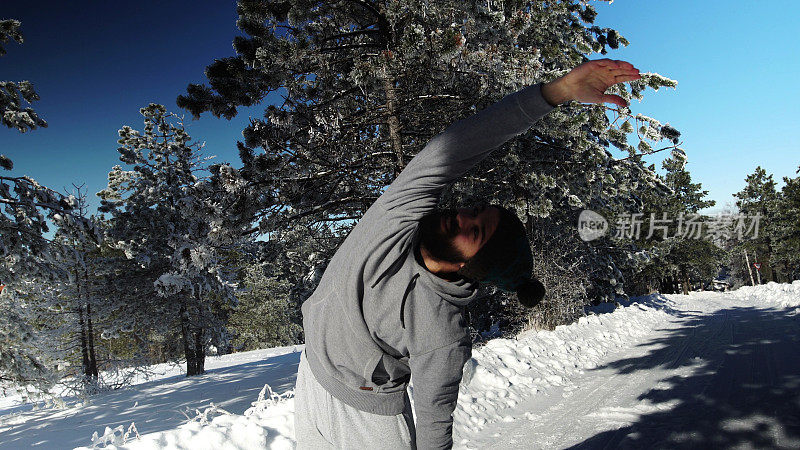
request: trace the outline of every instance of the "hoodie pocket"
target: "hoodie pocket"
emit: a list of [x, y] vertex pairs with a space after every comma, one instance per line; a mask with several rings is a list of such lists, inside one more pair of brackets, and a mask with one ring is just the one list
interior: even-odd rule
[[367, 379], [371, 381], [370, 385], [374, 385], [374, 391], [387, 394], [394, 393], [405, 390], [410, 378], [410, 371], [406, 365], [385, 353], [375, 365], [372, 374]]
[[386, 370], [383, 357], [381, 357], [375, 367], [371, 376], [371, 381], [378, 386], [381, 386], [389, 382], [390, 377]]
[[375, 392], [380, 389], [380, 384], [375, 382], [373, 379], [373, 375], [374, 375], [378, 366], [382, 361], [383, 353], [378, 353], [368, 358], [364, 367], [363, 377], [365, 381], [364, 385], [359, 387], [360, 389]]

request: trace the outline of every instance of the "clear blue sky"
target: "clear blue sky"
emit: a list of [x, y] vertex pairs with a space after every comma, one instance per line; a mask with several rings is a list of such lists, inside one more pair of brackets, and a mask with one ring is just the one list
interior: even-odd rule
[[[13, 175], [28, 175], [57, 190], [85, 182], [93, 206], [99, 204], [93, 194], [105, 187], [108, 170], [118, 162], [116, 132], [125, 123], [141, 130], [139, 108], [151, 102], [162, 103], [176, 113], [175, 99], [190, 82], [204, 82], [203, 70], [213, 59], [233, 55], [231, 40], [238, 33], [234, 0], [73, 2], [32, 0], [27, 2], [4, 2], [0, 17], [21, 19], [25, 44], [7, 44], [8, 55], [0, 58], [0, 80], [32, 80], [42, 99], [33, 105], [50, 127], [22, 134], [6, 128], [0, 129], [0, 152], [14, 160]], [[794, 176], [800, 162], [797, 132], [800, 128], [800, 42], [797, 38], [796, 18], [800, 15], [800, 3], [795, 0], [772, 0], [764, 2], [675, 0], [671, 1], [616, 0], [613, 4], [594, 2], [599, 12], [597, 24], [618, 29], [632, 44], [607, 56], [631, 61], [644, 72], [656, 72], [679, 81], [677, 90], [668, 89], [647, 96], [643, 103], [633, 103], [632, 110], [672, 124], [683, 133], [683, 148], [688, 152], [690, 172], [721, 206], [733, 201], [732, 194], [742, 188], [745, 176], [761, 165], [778, 180], [784, 176]], [[250, 114], [260, 115], [264, 107], [255, 107], [229, 122], [206, 114], [197, 122], [187, 118], [189, 135], [207, 143], [205, 153], [239, 166], [235, 145]]]
[[[120, 164], [117, 150], [117, 130], [126, 124], [140, 130], [144, 127], [139, 109], [152, 102], [164, 104], [169, 111], [185, 114], [188, 133], [196, 140], [206, 142], [204, 154], [219, 156], [218, 160], [240, 165], [235, 143], [248, 120], [248, 111], [231, 121], [216, 118], [209, 114], [196, 121], [176, 106], [175, 101], [191, 82], [205, 82], [204, 70], [214, 59], [233, 55], [232, 41], [236, 33], [236, 2], [232, 0], [175, 0], [165, 1], [143, 0], [73, 2], [32, 0], [27, 2], [5, 2], [0, 11], [0, 18], [14, 18], [21, 21], [25, 41], [23, 45], [6, 44], [8, 54], [0, 59], [0, 80], [31, 80], [42, 99], [33, 106], [50, 126], [22, 134], [7, 128], [0, 129], [0, 151], [14, 161], [13, 175], [29, 175], [44, 185], [60, 191], [85, 182], [91, 205], [95, 207], [100, 203], [94, 194], [106, 186], [108, 171], [116, 164]], [[259, 115], [264, 108], [253, 108], [252, 114]]]
[[682, 132], [683, 147], [689, 158], [688, 167], [695, 181], [701, 182], [717, 205], [712, 211], [735, 201], [732, 194], [744, 188], [744, 178], [760, 165], [778, 181], [784, 176], [794, 177], [800, 163], [800, 146], [797, 136], [800, 126], [800, 40], [797, 36], [797, 18], [800, 13], [800, 2], [793, 0], [745, 1], [696, 0], [617, 0], [610, 4], [595, 3], [598, 10], [598, 24], [615, 28], [630, 41], [630, 46], [609, 54], [610, 57], [629, 60], [644, 72], [655, 72], [679, 81], [677, 89], [662, 90], [631, 106], [633, 110], [671, 124]]

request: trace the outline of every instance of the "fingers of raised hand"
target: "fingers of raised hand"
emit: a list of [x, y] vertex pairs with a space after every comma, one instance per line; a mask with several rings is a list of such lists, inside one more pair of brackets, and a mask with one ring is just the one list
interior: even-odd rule
[[593, 71], [600, 74], [604, 79], [613, 83], [634, 80], [639, 78], [639, 70], [629, 63], [624, 61], [606, 59], [591, 61], [587, 63], [592, 67]]
[[636, 80], [642, 78], [637, 70], [636, 72], [625, 72], [621, 73], [613, 74], [613, 84], [624, 82]]
[[622, 107], [627, 107], [628, 105], [627, 101], [626, 101], [620, 96], [613, 94], [604, 94], [602, 100], [605, 103], [612, 103]]
[[641, 77], [637, 69], [631, 69], [613, 68], [611, 69], [601, 69], [601, 78], [610, 86], [619, 83], [640, 79]]
[[636, 70], [634, 66], [630, 63], [625, 61], [620, 60], [604, 59], [589, 61], [588, 64], [592, 64], [597, 66], [611, 69], [632, 70]]

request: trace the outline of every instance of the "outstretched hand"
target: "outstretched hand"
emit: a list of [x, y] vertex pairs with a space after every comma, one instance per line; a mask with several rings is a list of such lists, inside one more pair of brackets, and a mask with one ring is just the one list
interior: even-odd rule
[[584, 103], [612, 103], [623, 107], [627, 106], [627, 102], [621, 97], [613, 94], [604, 94], [607, 89], [617, 83], [640, 79], [639, 70], [628, 62], [608, 59], [586, 61], [565, 75], [549, 83], [545, 83], [542, 87], [542, 93], [545, 99], [554, 106], [571, 100], [575, 100]]

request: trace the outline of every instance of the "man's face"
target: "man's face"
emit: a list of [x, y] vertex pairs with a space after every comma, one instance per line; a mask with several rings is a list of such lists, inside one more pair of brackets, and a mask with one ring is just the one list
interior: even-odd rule
[[496, 207], [480, 204], [470, 208], [440, 210], [423, 217], [420, 222], [421, 243], [430, 253], [434, 257], [440, 260], [453, 263], [465, 262], [474, 256], [493, 234], [497, 227], [501, 211]]

